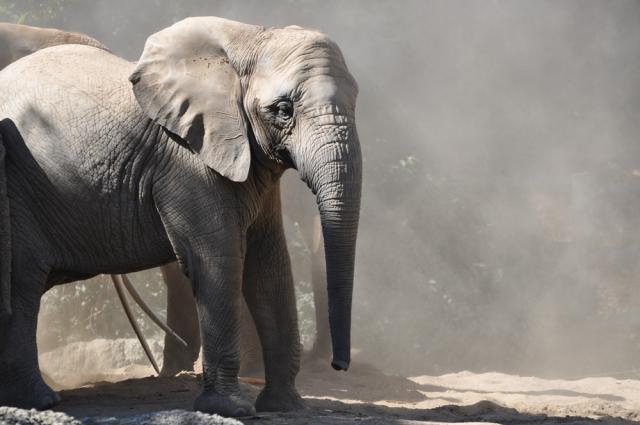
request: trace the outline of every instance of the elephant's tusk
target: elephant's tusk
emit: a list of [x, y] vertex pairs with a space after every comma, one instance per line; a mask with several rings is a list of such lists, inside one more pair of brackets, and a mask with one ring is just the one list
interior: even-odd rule
[[158, 366], [147, 342], [142, 333], [132, 313], [125, 294], [122, 275], [111, 275], [113, 283], [126, 315], [134, 330], [142, 346], [145, 353], [152, 365], [158, 375], [161, 373]]
[[167, 333], [172, 336], [183, 345], [188, 348], [188, 343], [182, 338], [172, 329], [155, 314], [151, 309], [144, 301], [139, 293], [132, 284], [126, 275], [120, 275], [125, 287], [131, 295], [134, 300], [140, 307], [152, 320], [157, 325]]

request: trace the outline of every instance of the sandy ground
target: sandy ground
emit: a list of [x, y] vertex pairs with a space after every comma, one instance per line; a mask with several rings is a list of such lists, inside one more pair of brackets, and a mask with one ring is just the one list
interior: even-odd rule
[[[368, 424], [472, 423], [476, 422], [509, 424], [600, 423], [626, 424], [640, 422], [640, 380], [619, 380], [612, 378], [589, 378], [577, 380], [551, 380], [494, 373], [479, 374], [464, 372], [439, 376], [423, 376], [407, 378], [385, 374], [369, 366], [356, 364], [348, 373], [336, 373], [323, 363], [304, 364], [297, 384], [308, 405], [308, 410], [284, 414], [259, 414], [255, 417], [240, 419], [243, 424]], [[62, 391], [63, 402], [56, 410], [90, 423], [121, 423], [125, 417], [175, 409], [189, 410], [199, 390], [199, 377], [187, 372], [170, 379], [152, 377], [152, 369], [138, 365], [91, 377], [102, 382]], [[243, 382], [243, 389], [250, 398], [255, 398], [260, 389], [260, 384]], [[146, 418], [134, 423], [169, 423]], [[208, 423], [190, 419], [189, 423]], [[135, 379], [120, 380], [133, 375]], [[116, 417], [106, 422], [99, 422], [111, 417]]]

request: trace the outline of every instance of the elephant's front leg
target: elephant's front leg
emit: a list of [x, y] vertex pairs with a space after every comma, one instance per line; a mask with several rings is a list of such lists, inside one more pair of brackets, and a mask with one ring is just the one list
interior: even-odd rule
[[299, 369], [301, 347], [297, 319], [296, 303], [290, 262], [281, 221], [278, 217], [264, 220], [249, 231], [247, 238], [247, 250], [244, 273], [244, 295], [256, 325], [262, 346], [265, 369], [266, 386], [256, 400], [256, 410], [261, 411], [286, 411], [304, 408], [304, 403], [295, 387], [295, 379]]
[[200, 324], [203, 353], [203, 393], [196, 399], [194, 408], [199, 411], [227, 416], [248, 416], [254, 413], [254, 407], [241, 397], [238, 375], [240, 361], [239, 346], [239, 328], [243, 258], [224, 249], [211, 252], [193, 252], [188, 265], [193, 277], [196, 290], [196, 302]]
[[[164, 175], [168, 180], [158, 182], [154, 200], [168, 237], [179, 260], [185, 267], [193, 286], [200, 327], [203, 370], [203, 391], [194, 404], [195, 410], [227, 416], [247, 416], [255, 413], [253, 405], [241, 397], [238, 374], [240, 360], [239, 345], [239, 329], [242, 295], [242, 285], [246, 240], [246, 226], [234, 192], [229, 192], [225, 184], [216, 185], [210, 174], [199, 169], [200, 165], [178, 158], [181, 165], [180, 174], [168, 173]], [[182, 180], [183, 175], [191, 178]]]

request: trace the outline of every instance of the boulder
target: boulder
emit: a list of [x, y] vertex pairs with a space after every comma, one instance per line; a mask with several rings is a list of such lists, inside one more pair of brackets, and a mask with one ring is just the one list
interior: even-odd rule
[[[56, 382], [82, 381], [82, 377], [92, 377], [134, 365], [149, 366], [150, 364], [138, 340], [133, 338], [122, 338], [118, 339], [97, 339], [90, 341], [75, 342], [41, 354], [39, 359], [42, 370], [48, 374]], [[163, 345], [159, 340], [149, 339], [148, 343], [158, 363], [162, 365], [162, 353]]]

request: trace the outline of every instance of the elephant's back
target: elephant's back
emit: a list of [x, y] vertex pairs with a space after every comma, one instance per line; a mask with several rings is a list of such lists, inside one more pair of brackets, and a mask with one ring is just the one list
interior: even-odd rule
[[41, 132], [45, 129], [60, 138], [85, 138], [95, 140], [99, 134], [118, 135], [110, 127], [116, 126], [126, 133], [129, 122], [132, 127], [144, 117], [135, 99], [128, 77], [133, 68], [133, 64], [99, 48], [81, 45], [60, 45], [41, 50], [16, 61], [0, 72], [0, 120], [10, 118], [19, 129], [31, 134]]
[[128, 153], [141, 143], [138, 136], [149, 121], [145, 116], [135, 99], [128, 77], [133, 65], [126, 61], [100, 49], [79, 45], [61, 45], [42, 50], [15, 62], [0, 72], [0, 130], [11, 129], [15, 136], [7, 143], [14, 158], [21, 152], [28, 153], [31, 158], [53, 181], [63, 175], [65, 180], [79, 182], [91, 188], [86, 190], [102, 191], [106, 181], [104, 176], [110, 176], [110, 167], [119, 167], [113, 161], [125, 161]]
[[[78, 38], [64, 40], [60, 37], [56, 38], [52, 37], [46, 44], [39, 46], [38, 50], [23, 59], [29, 63], [28, 68], [35, 72], [45, 69], [55, 70], [63, 80], [65, 76], [72, 77], [81, 72], [93, 71], [97, 77], [113, 75], [127, 78], [129, 74], [133, 69], [134, 64], [110, 52], [105, 46], [94, 40], [99, 45], [88, 42], [84, 42]], [[89, 40], [93, 40], [89, 36], [84, 36]], [[71, 33], [62, 33], [69, 35], [75, 35]]]
[[0, 91], [3, 95], [0, 104], [5, 111], [10, 110], [7, 105], [12, 103], [6, 96], [16, 96], [16, 100], [27, 102], [38, 100], [50, 103], [62, 102], [65, 98], [80, 101], [84, 99], [99, 102], [106, 107], [112, 102], [116, 105], [136, 104], [128, 77], [133, 69], [133, 64], [108, 52], [96, 47], [81, 45], [59, 45], [40, 50], [13, 63], [0, 72]]

